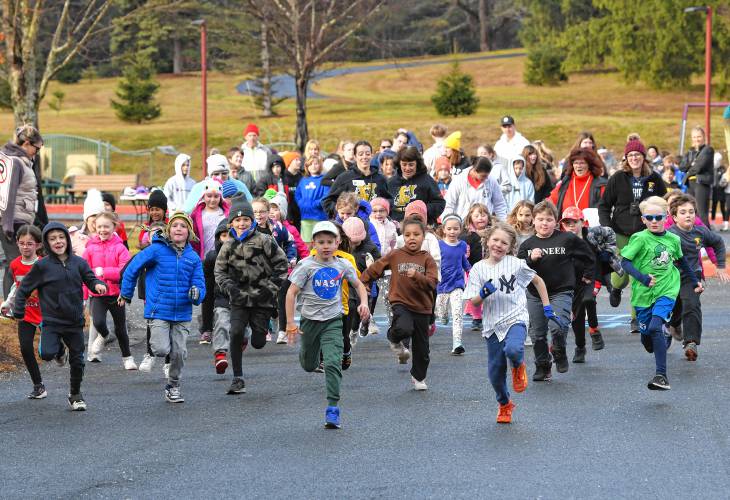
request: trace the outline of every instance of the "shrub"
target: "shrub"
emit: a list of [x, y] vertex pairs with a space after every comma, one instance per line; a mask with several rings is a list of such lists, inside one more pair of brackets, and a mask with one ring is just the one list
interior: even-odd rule
[[529, 85], [541, 86], [546, 85], [557, 85], [561, 82], [567, 81], [568, 77], [563, 70], [563, 66], [566, 56], [563, 51], [552, 45], [537, 46], [530, 49], [526, 63], [524, 78], [525, 83]]
[[140, 51], [123, 70], [123, 75], [118, 84], [116, 94], [120, 101], [110, 101], [119, 119], [127, 122], [140, 123], [157, 119], [161, 114], [161, 109], [159, 104], [155, 102], [155, 95], [159, 88], [159, 84], [154, 81], [154, 67], [150, 58]]
[[450, 72], [442, 77], [437, 84], [436, 93], [430, 98], [438, 113], [443, 116], [458, 116], [474, 114], [478, 105], [479, 101], [475, 94], [475, 90], [472, 76], [461, 72], [458, 64], [456, 61], [452, 66]]

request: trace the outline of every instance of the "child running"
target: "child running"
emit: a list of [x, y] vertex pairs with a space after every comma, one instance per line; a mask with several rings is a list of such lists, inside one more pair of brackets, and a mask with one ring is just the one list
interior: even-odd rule
[[717, 259], [717, 277], [723, 283], [730, 281], [725, 268], [726, 260], [725, 244], [722, 238], [703, 225], [696, 225], [696, 201], [691, 195], [681, 194], [674, 198], [669, 207], [674, 224], [667, 230], [680, 237], [682, 252], [692, 271], [691, 275], [682, 274], [679, 294], [672, 315], [670, 324], [681, 333], [685, 356], [690, 361], [695, 361], [698, 356], [698, 345], [700, 345], [702, 330], [702, 314], [700, 296], [695, 290], [696, 284], [701, 278], [702, 272], [700, 252], [703, 247], [713, 248]]
[[367, 268], [361, 275], [361, 281], [365, 284], [373, 282], [380, 278], [388, 268], [392, 271], [390, 288], [388, 298], [392, 306], [393, 316], [388, 334], [391, 350], [400, 357], [407, 351], [402, 342], [411, 338], [413, 357], [411, 372], [415, 390], [420, 391], [427, 390], [426, 378], [429, 361], [429, 342], [428, 335], [434, 303], [434, 296], [438, 279], [438, 270], [436, 262], [429, 253], [421, 249], [426, 233], [425, 223], [417, 217], [410, 217], [403, 220], [402, 227], [405, 246], [392, 251]]
[[651, 196], [640, 203], [641, 218], [647, 229], [632, 235], [628, 243], [621, 251], [623, 269], [633, 277], [631, 301], [639, 323], [641, 341], [647, 352], [655, 354], [655, 375], [648, 383], [649, 390], [671, 390], [667, 375], [666, 353], [672, 337], [664, 335], [663, 324], [669, 321], [680, 289], [680, 273], [674, 262], [679, 263], [685, 275], [691, 280], [694, 293], [700, 293], [704, 290], [702, 284], [683, 256], [680, 237], [664, 229], [664, 220], [667, 216], [667, 202], [659, 197]]
[[323, 357], [328, 407], [325, 412], [325, 428], [336, 429], [341, 428], [341, 421], [339, 404], [343, 354], [342, 317], [343, 313], [342, 296], [342, 285], [346, 280], [353, 290], [357, 290], [360, 301], [358, 312], [361, 318], [367, 319], [369, 314], [367, 303], [367, 290], [357, 277], [355, 269], [347, 260], [335, 257], [339, 242], [339, 231], [335, 225], [328, 221], [317, 222], [312, 230], [313, 246], [317, 254], [300, 261], [289, 277], [290, 284], [286, 299], [287, 319], [287, 332], [290, 344], [294, 343], [296, 334], [300, 332], [294, 321], [297, 296], [301, 304], [301, 332], [302, 342], [299, 355], [300, 364], [305, 371], [310, 372], [315, 371], [320, 365], [320, 353]]
[[441, 260], [441, 272], [442, 278], [437, 287], [436, 316], [444, 325], [448, 325], [448, 316], [447, 307], [450, 302], [452, 325], [452, 355], [457, 356], [463, 355], [465, 351], [462, 340], [463, 314], [463, 293], [465, 285], [465, 273], [471, 269], [471, 265], [467, 259], [468, 249], [467, 243], [459, 239], [462, 229], [462, 220], [457, 214], [449, 214], [442, 217], [442, 223], [443, 239], [439, 241]]
[[80, 391], [84, 370], [84, 350], [83, 284], [98, 294], [105, 294], [107, 290], [106, 285], [96, 277], [86, 261], [72, 253], [71, 236], [65, 226], [55, 221], [45, 225], [42, 235], [43, 244], [47, 254], [46, 258], [38, 260], [23, 279], [17, 291], [12, 315], [19, 320], [25, 319], [27, 301], [33, 292], [37, 289], [42, 317], [41, 338], [39, 345], [39, 352], [42, 359], [48, 361], [62, 357], [64, 343], [67, 349], [70, 368], [70, 391], [67, 400], [73, 411], [86, 411], [87, 405]]
[[193, 305], [199, 305], [205, 297], [206, 291], [201, 260], [189, 242], [195, 239], [192, 221], [185, 213], [177, 211], [171, 215], [164, 234], [154, 234], [150, 245], [132, 259], [123, 275], [119, 304], [130, 303], [138, 276], [145, 268], [145, 299], [144, 316], [147, 320], [150, 333], [149, 346], [153, 355], [159, 357], [169, 356], [169, 368], [165, 390], [165, 399], [171, 403], [183, 403], [184, 399], [180, 390], [181, 374], [187, 354], [186, 340], [189, 333]]
[[[519, 249], [517, 257], [526, 260], [528, 266], [535, 270], [545, 283], [552, 307], [548, 313], [533, 284], [528, 287], [527, 304], [530, 319], [529, 334], [532, 339], [535, 357], [536, 370], [532, 381], [547, 381], [551, 379], [551, 353], [559, 373], [566, 373], [569, 368], [566, 350], [566, 339], [571, 317], [571, 308], [576, 279], [592, 284], [594, 280], [594, 257], [587, 244], [574, 234], [557, 230], [558, 215], [555, 207], [549, 199], [535, 205], [534, 214], [536, 234], [523, 242]], [[583, 264], [584, 273], [582, 277], [575, 276], [574, 265], [577, 260]], [[551, 335], [551, 349], [548, 348], [547, 336], [549, 328]], [[549, 320], [554, 324], [550, 328]]]
[[471, 270], [465, 293], [465, 299], [483, 308], [484, 321], [482, 335], [486, 340], [488, 352], [488, 377], [495, 391], [499, 405], [497, 423], [510, 423], [515, 405], [510, 398], [506, 378], [508, 359], [512, 365], [512, 380], [514, 392], [521, 393], [528, 387], [528, 380], [524, 356], [524, 343], [530, 318], [527, 307], [526, 288], [532, 283], [540, 297], [545, 317], [551, 320], [555, 318], [544, 281], [522, 260], [514, 257], [517, 238], [516, 231], [507, 224], [496, 222], [487, 232], [485, 239], [486, 258], [478, 262]]
[[122, 360], [125, 370], [136, 370], [137, 366], [131, 354], [128, 335], [125, 308], [118, 304], [119, 288], [121, 277], [121, 271], [130, 259], [129, 251], [124, 245], [120, 237], [115, 233], [116, 217], [112, 212], [103, 212], [96, 217], [96, 234], [88, 242], [83, 256], [98, 278], [106, 284], [107, 290], [105, 294], [98, 295], [91, 293], [90, 304], [91, 319], [98, 334], [91, 345], [91, 356], [97, 357], [103, 349], [110, 333], [106, 323], [107, 313], [111, 314], [114, 324], [114, 329], [122, 355]]
[[[486, 230], [490, 223], [490, 218], [489, 211], [486, 205], [479, 203], [475, 203], [470, 208], [464, 222], [464, 229], [459, 238], [466, 242], [469, 247], [468, 259], [472, 267], [483, 258], [482, 238], [486, 234]], [[471, 329], [479, 332], [482, 328], [482, 323], [481, 308], [475, 307], [471, 302], [467, 302], [465, 308], [465, 314], [471, 315], [472, 319]]]
[[[47, 395], [34, 351], [34, 339], [36, 331], [41, 325], [42, 317], [38, 298], [38, 294], [35, 290], [28, 297], [26, 303], [25, 316], [18, 321], [18, 336], [21, 354], [33, 384], [33, 389], [27, 397], [31, 399], [44, 399]], [[42, 246], [42, 237], [41, 232], [37, 227], [29, 225], [23, 225], [16, 232], [15, 237], [21, 255], [9, 263], [10, 270], [13, 280], [13, 286], [7, 298], [0, 307], [3, 316], [12, 317], [12, 308], [17, 290], [22, 280], [30, 271], [32, 267], [39, 259], [38, 253]], [[67, 350], [60, 350], [56, 360], [59, 366], [65, 366]]]

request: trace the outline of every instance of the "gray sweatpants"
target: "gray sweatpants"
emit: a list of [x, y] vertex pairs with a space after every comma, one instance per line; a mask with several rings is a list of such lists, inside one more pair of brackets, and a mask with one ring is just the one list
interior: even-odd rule
[[228, 352], [230, 341], [230, 308], [224, 307], [214, 307], [214, 319], [212, 335], [212, 348], [214, 352]]
[[190, 329], [191, 321], [181, 322], [172, 322], [158, 319], [148, 320], [150, 331], [150, 347], [153, 354], [158, 357], [166, 357], [169, 353], [170, 361], [170, 366], [168, 382], [171, 386], [179, 386], [181, 373], [187, 354], [186, 342]]
[[[549, 322], [545, 316], [541, 299], [532, 295], [528, 291], [527, 296], [527, 305], [529, 316], [529, 335], [534, 345], [535, 365], [540, 366], [549, 366], [551, 362], [551, 357], [548, 347], [547, 337], [549, 329], [551, 336], [551, 343], [554, 349], [560, 349], [565, 351], [568, 328], [561, 329], [553, 322]], [[564, 319], [566, 324], [570, 325], [572, 314], [572, 290], [549, 295], [550, 302], [556, 315]]]

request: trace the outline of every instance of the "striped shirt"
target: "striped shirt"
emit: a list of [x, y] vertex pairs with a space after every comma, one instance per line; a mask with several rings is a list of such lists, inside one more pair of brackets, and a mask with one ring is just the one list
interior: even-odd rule
[[472, 267], [464, 295], [464, 300], [469, 300], [474, 297], [479, 297], [480, 291], [486, 282], [491, 282], [497, 290], [483, 301], [483, 325], [482, 336], [487, 338], [496, 333], [499, 342], [504, 339], [510, 327], [517, 323], [524, 323], [527, 328], [529, 324], [529, 316], [527, 310], [526, 289], [536, 274], [534, 270], [527, 266], [526, 262], [513, 256], [508, 255], [495, 265], [491, 265], [486, 259], [480, 261]]

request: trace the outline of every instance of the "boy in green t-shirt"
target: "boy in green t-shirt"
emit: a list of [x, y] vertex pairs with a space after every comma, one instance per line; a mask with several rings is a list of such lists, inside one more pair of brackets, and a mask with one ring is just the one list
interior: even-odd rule
[[[679, 237], [665, 230], [664, 223], [667, 216], [667, 204], [664, 199], [655, 196], [646, 199], [640, 205], [642, 220], [647, 229], [631, 236], [628, 245], [621, 250], [623, 268], [633, 277], [631, 301], [640, 325], [641, 342], [649, 353], [654, 353], [656, 366], [656, 374], [648, 383], [649, 390], [669, 390], [670, 386], [667, 378], [666, 361], [666, 352], [672, 338], [663, 333], [663, 324], [669, 321], [680, 287], [680, 273], [675, 265], [675, 261], [687, 275], [693, 275], [681, 249], [681, 243]], [[697, 282], [695, 292], [702, 293], [702, 283]]]

